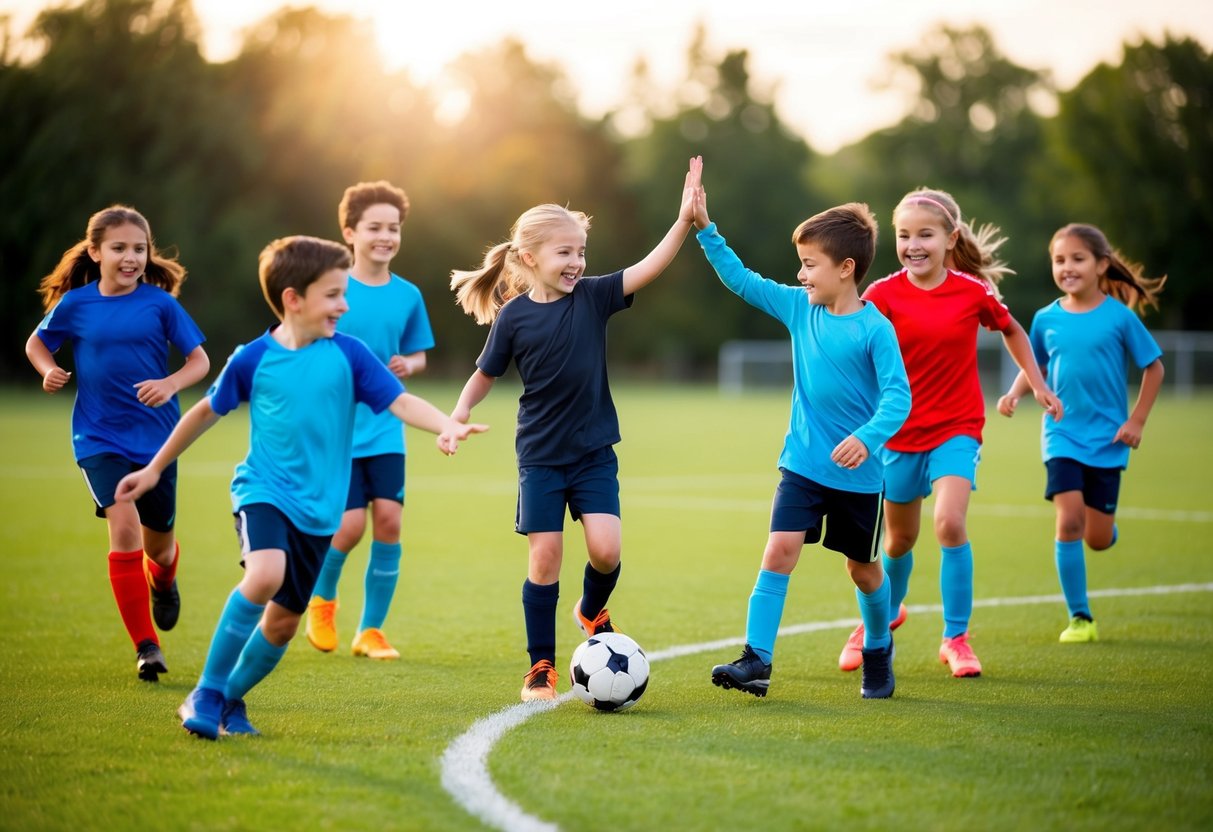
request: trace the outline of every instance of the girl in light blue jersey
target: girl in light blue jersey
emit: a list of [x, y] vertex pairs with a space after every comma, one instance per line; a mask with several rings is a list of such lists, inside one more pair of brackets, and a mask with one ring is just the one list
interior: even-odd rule
[[[1165, 376], [1159, 347], [1135, 313], [1158, 305], [1157, 296], [1167, 278], [1144, 278], [1141, 268], [1112, 249], [1102, 231], [1090, 225], [1070, 224], [1057, 231], [1050, 244], [1053, 279], [1065, 295], [1037, 312], [1029, 333], [1036, 359], [1065, 408], [1064, 423], [1046, 413], [1043, 418], [1042, 451], [1047, 471], [1046, 496], [1056, 508], [1055, 562], [1071, 621], [1058, 639], [1063, 643], [1094, 642], [1099, 637], [1087, 596], [1084, 542], [1096, 551], [1109, 548], [1118, 540], [1115, 519], [1121, 474], [1128, 464], [1130, 450], [1140, 446], [1144, 427]], [[998, 404], [999, 413], [1010, 417], [1029, 385], [1022, 371]], [[1143, 372], [1137, 402], [1130, 414], [1125, 366], [1129, 359]]]

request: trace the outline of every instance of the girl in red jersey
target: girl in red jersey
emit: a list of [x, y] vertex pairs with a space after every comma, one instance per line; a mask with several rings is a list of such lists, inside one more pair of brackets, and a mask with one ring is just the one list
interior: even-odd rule
[[[1003, 241], [989, 224], [975, 231], [962, 219], [958, 205], [948, 193], [921, 188], [906, 195], [893, 212], [898, 258], [904, 269], [870, 285], [862, 297], [871, 302], [893, 323], [909, 378], [912, 400], [911, 413], [901, 429], [886, 443], [884, 565], [890, 581], [890, 610], [894, 628], [905, 620], [904, 599], [913, 565], [912, 549], [919, 535], [922, 499], [935, 490], [934, 529], [942, 550], [941, 583], [944, 628], [939, 657], [956, 677], [980, 676], [981, 665], [967, 640], [973, 597], [972, 552], [965, 525], [971, 490], [975, 490], [985, 408], [977, 367], [976, 336], [978, 325], [1001, 333], [1008, 351], [1025, 374], [1037, 401], [1056, 419], [1062, 419], [1062, 404], [1048, 387], [1035, 360], [1027, 334], [1000, 300], [995, 284], [1010, 270], [993, 256]], [[840, 669], [853, 670], [862, 665], [862, 625], [850, 637], [839, 658]]]

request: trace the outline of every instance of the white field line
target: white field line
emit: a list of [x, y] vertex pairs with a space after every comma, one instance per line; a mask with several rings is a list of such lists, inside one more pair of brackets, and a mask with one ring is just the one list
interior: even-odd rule
[[[529, 814], [498, 791], [488, 771], [488, 756], [495, 744], [509, 731], [536, 715], [552, 710], [574, 697], [569, 691], [550, 702], [519, 703], [478, 720], [448, 746], [440, 761], [442, 786], [460, 807], [489, 826], [507, 832], [557, 832], [557, 825]], [[1091, 590], [1090, 597], [1121, 597], [1203, 592], [1213, 592], [1213, 583], [1191, 583], [1179, 585]], [[744, 644], [744, 638], [737, 637], [672, 647], [647, 654], [650, 663]], [[810, 622], [780, 628], [779, 635], [784, 636], [831, 630], [853, 629], [859, 622], [859, 618], [845, 618], [830, 621]], [[997, 607], [1064, 602], [1063, 596], [1058, 594], [974, 600], [974, 607]], [[910, 605], [909, 611], [915, 613], [940, 611], [943, 607], [936, 605]]]

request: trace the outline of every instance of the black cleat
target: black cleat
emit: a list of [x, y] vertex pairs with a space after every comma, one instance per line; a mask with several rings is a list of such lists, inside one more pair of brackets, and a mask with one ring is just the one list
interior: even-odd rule
[[158, 644], [150, 640], [145, 640], [138, 645], [137, 652], [137, 669], [139, 678], [144, 681], [157, 682], [159, 674], [168, 673], [164, 656]]
[[764, 698], [768, 690], [772, 666], [762, 660], [747, 643], [740, 658], [733, 662], [715, 666], [712, 671], [712, 684], [727, 689], [736, 689]]
[[892, 665], [894, 652], [891, 640], [889, 645], [882, 649], [863, 649], [862, 654], [863, 658], [861, 690], [862, 697], [866, 699], [875, 699], [890, 698], [894, 692], [895, 683]]
[[164, 591], [159, 591], [151, 586], [152, 608], [153, 620], [160, 631], [168, 631], [174, 628], [178, 620], [180, 611], [180, 597], [176, 579], [174, 579], [169, 589]]

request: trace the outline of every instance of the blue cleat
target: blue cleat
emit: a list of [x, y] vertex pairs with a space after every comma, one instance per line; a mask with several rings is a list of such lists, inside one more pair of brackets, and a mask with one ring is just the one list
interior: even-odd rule
[[246, 705], [243, 699], [227, 699], [224, 705], [219, 725], [220, 735], [242, 735], [259, 736], [260, 732], [249, 722], [246, 710]]
[[196, 687], [187, 697], [177, 711], [182, 721], [183, 728], [193, 735], [212, 740], [217, 739], [225, 704], [223, 693], [210, 688]]
[[749, 644], [745, 644], [742, 655], [732, 663], [718, 665], [712, 668], [711, 679], [713, 684], [724, 689], [735, 689], [760, 697], [766, 697], [769, 687], [772, 665], [764, 662]]

